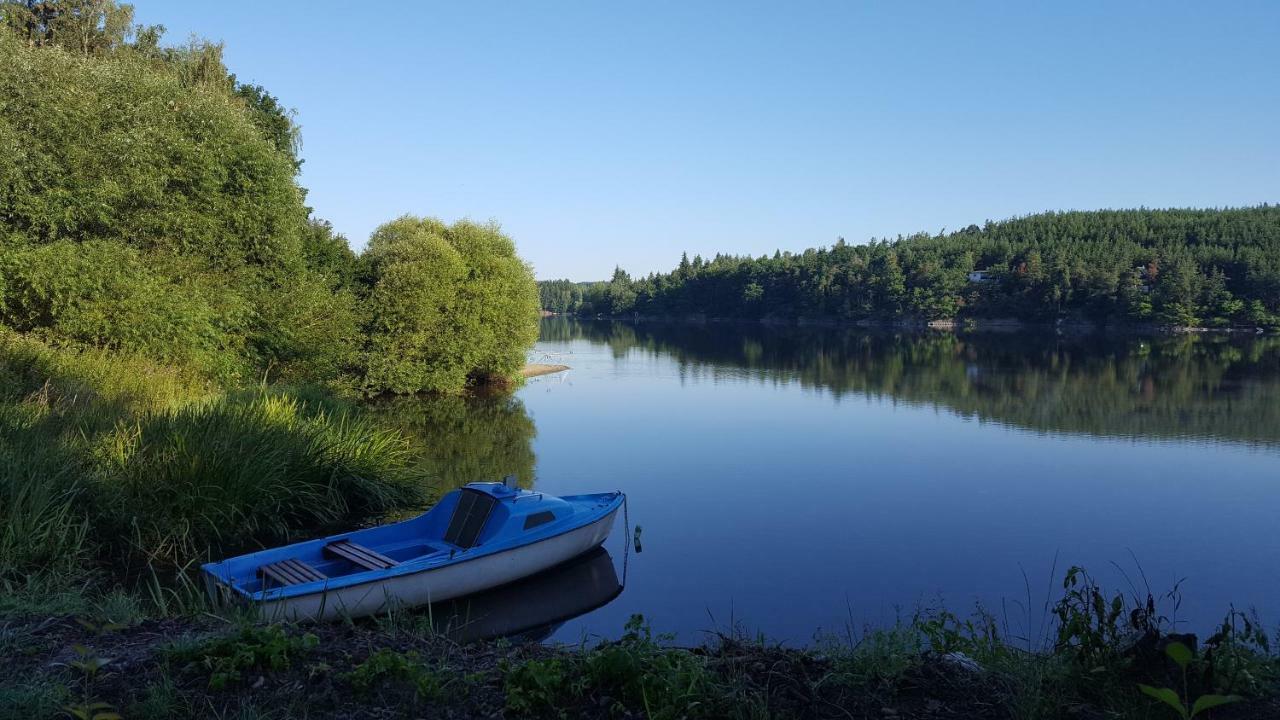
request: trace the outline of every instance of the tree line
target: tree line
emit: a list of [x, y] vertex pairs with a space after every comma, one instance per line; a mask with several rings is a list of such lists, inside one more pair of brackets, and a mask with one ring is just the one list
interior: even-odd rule
[[684, 255], [674, 271], [634, 278], [619, 267], [607, 282], [580, 283], [558, 280], [539, 283], [543, 309], [559, 313], [614, 316], [702, 316], [747, 319], [815, 318], [876, 321], [1005, 318], [1041, 322], [1061, 319], [1188, 326], [1280, 328], [1280, 205], [1234, 209], [1152, 209], [1049, 212], [936, 234], [920, 234], [858, 245], [839, 240], [833, 246], [755, 257], [716, 254], [711, 260]]
[[458, 391], [481, 381], [516, 378], [527, 348], [536, 339], [538, 302], [532, 272], [516, 253], [514, 243], [495, 224], [454, 223], [407, 215], [378, 228], [361, 255], [305, 204], [305, 190], [297, 183], [299, 132], [292, 113], [265, 88], [240, 82], [222, 63], [222, 46], [202, 41], [164, 47], [164, 27], [134, 25], [132, 7], [105, 0], [0, 1], [0, 325], [59, 346], [109, 348], [179, 365], [226, 384], [262, 379], [333, 384], [364, 394]]

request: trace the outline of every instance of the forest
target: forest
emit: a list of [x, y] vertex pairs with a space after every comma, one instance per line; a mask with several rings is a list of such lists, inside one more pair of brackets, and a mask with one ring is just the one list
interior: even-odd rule
[[613, 316], [681, 317], [695, 315], [716, 318], [906, 321], [1013, 319], [1031, 322], [1077, 321], [1192, 327], [1280, 327], [1280, 206], [1264, 205], [1238, 209], [1153, 209], [1053, 212], [970, 226], [956, 232], [914, 235], [853, 245], [840, 239], [833, 246], [752, 258], [719, 254], [709, 260], [683, 255], [674, 271], [634, 278], [619, 267], [607, 282], [578, 283], [562, 280], [540, 282], [542, 308], [555, 313]]

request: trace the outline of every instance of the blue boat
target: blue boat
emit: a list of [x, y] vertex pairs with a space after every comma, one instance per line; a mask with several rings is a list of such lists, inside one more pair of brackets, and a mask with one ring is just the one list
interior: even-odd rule
[[309, 621], [356, 617], [453, 599], [509, 583], [555, 566], [599, 547], [608, 536], [625, 497], [621, 492], [560, 496], [519, 489], [508, 483], [471, 483], [444, 496], [438, 504], [420, 516], [409, 520], [266, 550], [203, 565], [207, 588], [215, 601], [251, 604], [263, 620]]

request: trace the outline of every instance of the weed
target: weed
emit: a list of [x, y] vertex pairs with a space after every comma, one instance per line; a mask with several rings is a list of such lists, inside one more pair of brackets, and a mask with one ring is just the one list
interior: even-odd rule
[[1216, 633], [1205, 641], [1204, 661], [1208, 678], [1207, 686], [1219, 692], [1229, 694], [1238, 693], [1255, 696], [1275, 687], [1280, 678], [1280, 661], [1272, 654], [1272, 645], [1258, 618], [1231, 608]]
[[624, 635], [617, 642], [605, 642], [579, 656], [528, 661], [503, 666], [508, 710], [516, 715], [563, 715], [589, 692], [594, 696], [612, 698], [612, 712], [639, 712], [650, 718], [715, 717], [722, 713], [729, 692], [708, 669], [704, 659], [685, 650], [666, 647], [661, 643], [669, 638], [654, 635], [642, 616], [634, 615], [627, 624]]
[[110, 704], [94, 698], [94, 686], [101, 671], [111, 663], [111, 659], [98, 656], [90, 649], [80, 645], [73, 646], [78, 657], [66, 664], [79, 672], [81, 677], [81, 701], [76, 704], [64, 706], [63, 710], [77, 720], [120, 720], [121, 716], [115, 712], [115, 708]]
[[95, 603], [95, 615], [102, 620], [105, 625], [117, 626], [121, 628], [136, 624], [145, 618], [145, 614], [137, 597], [117, 589], [109, 592]]
[[[1120, 592], [1108, 599], [1096, 582], [1083, 568], [1072, 566], [1063, 580], [1064, 595], [1052, 608], [1058, 622], [1057, 637], [1054, 650], [1069, 656], [1080, 670], [1097, 676], [1112, 675], [1129, 667], [1131, 663], [1127, 653], [1135, 644], [1136, 639], [1145, 638], [1149, 643], [1159, 638], [1169, 620], [1157, 612], [1154, 596], [1149, 591], [1144, 598], [1135, 596], [1131, 605]], [[1165, 596], [1178, 601], [1178, 590], [1176, 586]]]
[[414, 690], [415, 701], [435, 701], [443, 697], [448, 680], [441, 674], [429, 668], [417, 652], [402, 653], [384, 648], [375, 652], [346, 676], [348, 681], [357, 692], [367, 693], [389, 681], [408, 683]]
[[281, 626], [272, 625], [263, 627], [243, 626], [238, 632], [213, 638], [201, 643], [172, 646], [167, 650], [168, 657], [177, 662], [197, 666], [209, 672], [209, 689], [220, 690], [241, 682], [248, 671], [280, 671], [288, 669], [295, 658], [317, 646], [319, 641], [314, 634], [307, 633], [300, 636], [289, 635]]
[[820, 641], [820, 651], [832, 658], [832, 670], [817, 681], [819, 689], [825, 686], [863, 688], [878, 694], [892, 694], [908, 671], [918, 665], [925, 640], [915, 624], [898, 623], [888, 629], [867, 629], [856, 642], [850, 640], [847, 647], [842, 647], [837, 640], [829, 638]]
[[671, 638], [660, 636], [655, 639], [649, 626], [641, 615], [633, 615], [626, 625], [625, 634], [616, 642], [602, 644], [586, 655], [585, 672], [591, 686], [617, 699], [618, 703], [630, 710], [641, 711], [650, 718], [695, 717], [714, 713], [714, 699], [721, 694], [715, 679], [701, 659], [683, 650], [664, 647], [661, 642]]
[[571, 670], [567, 661], [562, 659], [530, 660], [521, 663], [511, 664], [504, 661], [500, 669], [505, 678], [506, 710], [518, 716], [552, 717], [567, 717], [567, 706], [580, 700], [582, 686], [571, 678]]
[[146, 686], [142, 693], [142, 697], [128, 708], [126, 717], [146, 720], [177, 717], [183, 708], [183, 704], [177, 688], [166, 673], [158, 681]]
[[1240, 701], [1241, 697], [1233, 695], [1204, 694], [1191, 701], [1189, 694], [1188, 669], [1194, 658], [1194, 652], [1182, 642], [1170, 642], [1165, 649], [1167, 656], [1175, 662], [1181, 674], [1182, 692], [1165, 687], [1159, 688], [1144, 684], [1139, 684], [1140, 690], [1145, 694], [1160, 701], [1174, 710], [1184, 720], [1190, 720], [1205, 711], [1219, 706]]

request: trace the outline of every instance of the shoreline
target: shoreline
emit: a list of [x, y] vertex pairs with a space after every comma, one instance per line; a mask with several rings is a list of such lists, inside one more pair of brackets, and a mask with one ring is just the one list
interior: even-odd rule
[[1268, 335], [1277, 333], [1261, 327], [1214, 327], [1124, 323], [1101, 323], [1084, 320], [1026, 321], [1009, 318], [980, 318], [925, 320], [917, 319], [882, 320], [872, 319], [853, 320], [817, 317], [765, 317], [757, 319], [709, 316], [697, 313], [679, 316], [656, 316], [642, 315], [620, 316], [546, 313], [543, 317], [555, 317], [640, 322], [706, 324], [735, 324], [786, 327], [812, 327], [842, 329], [854, 329], [1010, 333], [1021, 332], [1036, 333], [1126, 335], [1138, 336], [1200, 334], [1223, 335]]
[[[402, 613], [349, 623], [252, 625], [242, 618], [205, 615], [109, 623], [70, 616], [8, 618], [3, 626], [8, 669], [0, 685], [0, 718], [52, 717], [65, 708], [95, 704], [127, 717], [182, 718], [214, 713], [219, 717], [300, 717], [351, 720], [397, 717], [468, 718], [520, 718], [765, 717], [1006, 720], [1028, 716], [1027, 700], [1035, 700], [1037, 718], [1165, 717], [1168, 712], [1138, 691], [1138, 682], [1172, 683], [1161, 643], [1195, 640], [1194, 636], [1160, 634], [1132, 646], [1114, 640], [1105, 650], [1105, 675], [1075, 646], [1021, 649], [996, 637], [994, 626], [966, 624], [944, 611], [923, 611], [893, 627], [831, 636], [811, 647], [789, 647], [762, 639], [713, 632], [709, 640], [693, 648], [669, 645], [636, 615], [618, 640], [587, 644], [544, 644], [535, 640], [454, 642], [420, 615]], [[1236, 703], [1215, 711], [1212, 717], [1251, 720], [1280, 716], [1274, 654], [1239, 656], [1259, 679]], [[1070, 713], [1063, 712], [1049, 698], [1070, 704]]]

